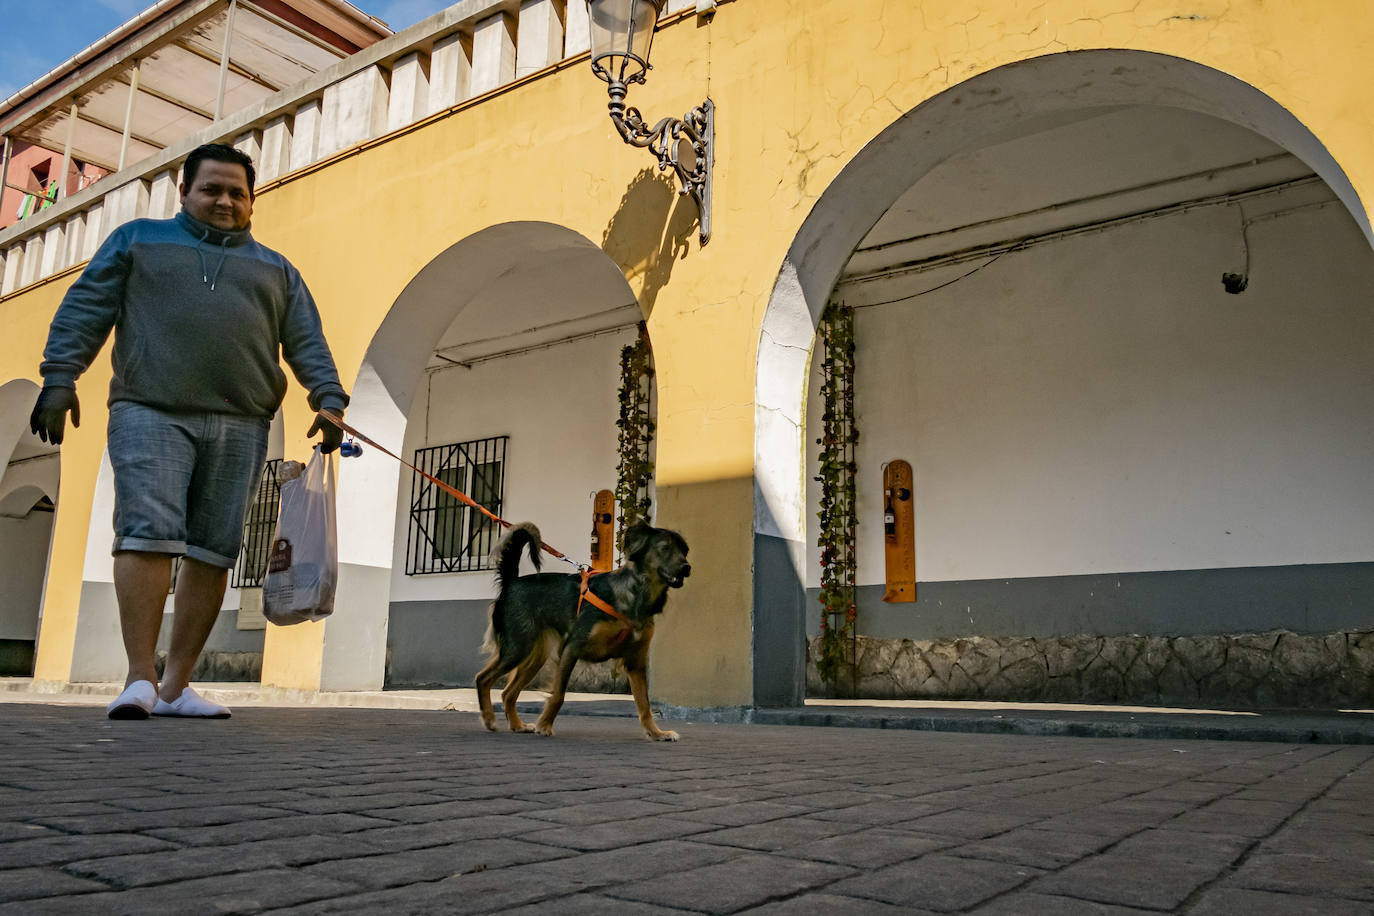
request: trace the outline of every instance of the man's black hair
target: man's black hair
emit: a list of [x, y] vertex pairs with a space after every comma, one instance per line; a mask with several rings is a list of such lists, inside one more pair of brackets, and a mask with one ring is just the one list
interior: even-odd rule
[[193, 185], [200, 163], [206, 159], [226, 163], [242, 165], [245, 169], [250, 197], [254, 196], [255, 172], [251, 157], [237, 149], [225, 144], [204, 144], [189, 152], [182, 171], [182, 182], [189, 188]]

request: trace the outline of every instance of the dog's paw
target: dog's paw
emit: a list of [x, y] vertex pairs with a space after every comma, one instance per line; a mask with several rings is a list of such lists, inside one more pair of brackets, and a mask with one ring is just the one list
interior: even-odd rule
[[481, 715], [480, 719], [486, 730], [494, 732], [497, 730], [495, 725], [494, 716]]
[[531, 729], [534, 733], [542, 737], [553, 737], [554, 733], [552, 726], [537, 725]]
[[680, 740], [680, 734], [674, 731], [659, 731], [655, 733], [646, 732], [646, 737], [651, 740], [658, 741], [676, 742]]
[[515, 733], [531, 733], [535, 731], [535, 726], [527, 723], [516, 723], [511, 725], [511, 731]]

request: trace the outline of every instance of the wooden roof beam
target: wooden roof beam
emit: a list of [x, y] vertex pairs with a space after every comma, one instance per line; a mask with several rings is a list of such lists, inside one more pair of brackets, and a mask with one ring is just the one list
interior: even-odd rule
[[[112, 71], [122, 72], [127, 62], [135, 58], [146, 58], [160, 48], [174, 42], [183, 31], [212, 18], [227, 7], [229, 0], [187, 0], [183, 7], [176, 8], [124, 38], [96, 51], [89, 59], [76, 63], [80, 56], [68, 62], [69, 69], [55, 76], [32, 96], [18, 103], [0, 117], [0, 134], [15, 133], [36, 117], [41, 121], [50, 109], [61, 107], [66, 99], [92, 91], [98, 84], [109, 79]], [[36, 84], [31, 84], [15, 94], [21, 94]], [[44, 76], [37, 84], [48, 78]]]

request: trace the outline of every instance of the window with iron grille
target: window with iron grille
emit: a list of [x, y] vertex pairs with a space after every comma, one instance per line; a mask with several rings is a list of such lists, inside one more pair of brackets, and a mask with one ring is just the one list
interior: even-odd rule
[[[408, 529], [406, 571], [407, 575], [473, 571], [493, 568], [488, 557], [500, 535], [500, 527], [484, 514], [463, 503], [417, 473], [413, 477], [412, 496]], [[507, 435], [461, 443], [418, 449], [415, 454], [414, 466], [463, 493], [499, 517], [502, 511]]]
[[272, 544], [280, 503], [280, 488], [278, 474], [282, 459], [266, 461], [258, 488], [245, 519], [243, 542], [238, 560], [232, 576], [232, 586], [238, 588], [261, 586]]

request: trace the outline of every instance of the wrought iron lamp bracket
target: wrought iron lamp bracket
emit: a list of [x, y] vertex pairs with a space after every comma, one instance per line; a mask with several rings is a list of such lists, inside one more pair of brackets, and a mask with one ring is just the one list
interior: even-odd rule
[[[691, 196], [697, 205], [699, 214], [700, 241], [703, 245], [709, 240], [711, 229], [711, 187], [714, 129], [714, 104], [709, 98], [680, 118], [666, 117], [650, 127], [637, 108], [625, 106], [627, 85], [613, 80], [610, 84], [610, 116], [620, 136], [629, 145], [649, 149], [657, 159], [659, 171], [664, 171], [671, 167], [680, 182], [679, 194]], [[691, 146], [691, 163], [683, 162], [681, 142], [685, 140]], [[643, 82], [642, 75], [630, 81]]]

